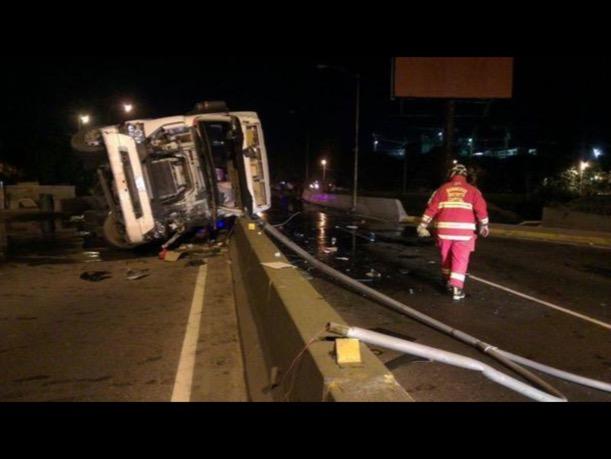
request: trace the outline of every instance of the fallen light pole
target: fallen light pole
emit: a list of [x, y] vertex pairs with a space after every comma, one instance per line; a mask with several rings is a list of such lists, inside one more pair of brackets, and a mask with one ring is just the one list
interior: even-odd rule
[[480, 372], [489, 379], [531, 399], [542, 402], [565, 402], [567, 399], [552, 396], [517, 379], [507, 375], [476, 359], [457, 354], [439, 349], [356, 327], [351, 327], [330, 322], [327, 326], [327, 331], [349, 338], [355, 338], [365, 343], [442, 363], [466, 369]]
[[511, 369], [529, 381], [557, 398], [566, 399], [558, 390], [528, 370], [513, 362], [501, 354], [497, 348], [470, 335], [449, 326], [435, 319], [389, 297], [334, 269], [312, 256], [267, 222], [260, 220], [263, 230], [282, 243], [314, 267], [355, 291], [384, 305], [401, 312], [410, 317], [460, 340], [489, 355], [507, 367]]
[[611, 392], [611, 384], [583, 377], [535, 362], [502, 350], [461, 331], [447, 325], [357, 281], [318, 260], [300, 247], [271, 225], [261, 220], [260, 223], [265, 231], [314, 267], [345, 286], [379, 303], [404, 314], [409, 317], [472, 346], [493, 358], [505, 366], [511, 369], [530, 382], [557, 398], [566, 400], [563, 394], [543, 380], [519, 364], [525, 365], [556, 377], [600, 390]]

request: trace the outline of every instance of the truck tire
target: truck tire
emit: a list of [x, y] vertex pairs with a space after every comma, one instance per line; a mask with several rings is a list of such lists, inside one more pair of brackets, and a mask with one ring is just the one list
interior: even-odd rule
[[119, 222], [117, 222], [113, 214], [109, 213], [104, 222], [103, 229], [103, 233], [104, 237], [108, 243], [117, 248], [122, 249], [130, 249], [136, 246], [130, 243], [126, 240], [122, 226]]

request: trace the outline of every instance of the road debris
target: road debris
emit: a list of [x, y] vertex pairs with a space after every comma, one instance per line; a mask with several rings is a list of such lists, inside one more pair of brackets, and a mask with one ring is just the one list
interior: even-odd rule
[[110, 272], [106, 271], [88, 271], [81, 274], [80, 279], [94, 282], [98, 282], [112, 277]]
[[88, 259], [84, 261], [88, 263], [93, 262], [97, 262], [101, 261], [100, 255], [100, 251], [86, 251], [82, 254]]
[[159, 254], [159, 258], [164, 261], [173, 262], [178, 261], [183, 255], [187, 254], [190, 256], [197, 253], [198, 258], [205, 258], [215, 256], [226, 250], [224, 242], [218, 242], [214, 244], [210, 243], [207, 245], [188, 243], [190, 244], [183, 244], [174, 250], [162, 250]]
[[136, 280], [141, 279], [150, 275], [150, 271], [147, 267], [146, 269], [139, 270], [135, 270], [129, 269], [126, 274], [126, 279], [129, 280]]
[[184, 251], [173, 251], [165, 250], [167, 251], [162, 251], [162, 253], [160, 253], [160, 258], [165, 261], [168, 262], [174, 262], [180, 259], [185, 253]]
[[371, 278], [381, 278], [382, 274], [378, 272], [372, 268], [371, 268], [369, 272], [366, 273], [366, 277], [367, 276]]
[[263, 262], [262, 265], [273, 269], [296, 268], [295, 266], [284, 262]]

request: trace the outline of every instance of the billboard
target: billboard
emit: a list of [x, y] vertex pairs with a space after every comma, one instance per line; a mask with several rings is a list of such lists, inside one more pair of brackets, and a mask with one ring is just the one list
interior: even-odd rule
[[509, 57], [395, 57], [393, 73], [393, 97], [433, 98], [462, 99], [487, 99], [512, 98], [513, 74], [513, 58]]

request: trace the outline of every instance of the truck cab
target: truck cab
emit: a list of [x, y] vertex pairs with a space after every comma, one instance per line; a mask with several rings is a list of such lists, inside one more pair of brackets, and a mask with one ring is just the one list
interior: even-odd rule
[[135, 119], [116, 125], [101, 127], [83, 137], [88, 148], [103, 148], [108, 158], [97, 171], [110, 211], [104, 225], [104, 236], [114, 246], [128, 248], [156, 240], [165, 241], [194, 227], [216, 225], [217, 221], [226, 217], [258, 214], [270, 208], [271, 200], [267, 154], [261, 123], [256, 112], [229, 112], [222, 102], [197, 104], [195, 111], [189, 114], [155, 119]]

